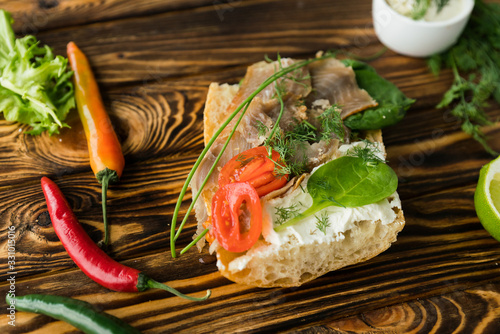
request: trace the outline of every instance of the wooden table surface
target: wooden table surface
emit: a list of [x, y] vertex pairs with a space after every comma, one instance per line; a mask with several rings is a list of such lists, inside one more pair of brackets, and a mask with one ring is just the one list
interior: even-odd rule
[[[383, 130], [389, 163], [398, 175], [406, 226], [390, 249], [370, 261], [330, 273], [298, 288], [260, 289], [232, 283], [218, 274], [213, 256], [193, 250], [175, 260], [169, 254], [169, 232], [171, 217], [183, 181], [203, 147], [202, 113], [208, 86], [212, 81], [238, 83], [249, 64], [277, 54], [299, 58], [313, 57], [318, 50], [343, 49], [364, 57], [382, 49], [373, 31], [370, 0], [246, 0], [139, 0], [131, 1], [109, 0], [3, 0], [0, 7], [12, 12], [17, 34], [32, 34], [64, 56], [67, 42], [75, 41], [91, 60], [107, 106], [122, 143], [127, 163], [121, 182], [110, 187], [108, 194], [108, 215], [111, 226], [112, 257], [186, 293], [201, 295], [210, 288], [214, 295], [204, 303], [190, 302], [156, 289], [141, 293], [120, 293], [107, 290], [87, 278], [69, 258], [51, 226], [40, 184], [41, 175], [49, 176], [60, 186], [87, 232], [97, 242], [102, 236], [100, 188], [89, 167], [85, 140], [75, 111], [69, 114], [70, 129], [51, 137], [45, 134], [35, 137], [23, 133], [28, 127], [0, 119], [0, 269], [0, 288], [3, 297], [8, 292], [7, 237], [8, 226], [15, 226], [15, 294], [48, 293], [83, 299], [118, 317], [146, 333], [281, 332], [310, 333], [497, 333], [500, 326], [500, 245], [482, 228], [474, 211], [473, 196], [480, 167], [492, 159], [481, 146], [461, 131], [459, 123], [447, 111], [434, 108], [453, 80], [448, 70], [436, 77], [429, 73], [425, 60], [405, 57], [389, 51], [369, 63], [410, 97], [418, 100], [401, 123]], [[72, 326], [44, 316], [17, 311], [15, 328], [7, 324], [6, 306], [2, 296], [0, 330], [4, 333], [64, 333], [76, 331]], [[500, 150], [500, 125], [484, 128], [494, 149]], [[192, 216], [177, 245], [180, 249], [190, 241], [196, 225]], [[492, 103], [488, 113], [494, 118], [500, 117], [500, 107]], [[184, 199], [183, 214], [190, 202], [190, 195]]]

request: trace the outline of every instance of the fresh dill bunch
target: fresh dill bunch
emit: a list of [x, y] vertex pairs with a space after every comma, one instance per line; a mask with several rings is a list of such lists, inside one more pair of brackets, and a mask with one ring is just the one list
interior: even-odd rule
[[301, 122], [297, 122], [292, 131], [287, 132], [286, 135], [289, 139], [289, 141], [293, 143], [308, 142], [313, 142], [317, 141], [316, 128], [306, 120], [302, 120]]
[[500, 103], [500, 4], [486, 4], [479, 0], [475, 4], [470, 20], [458, 42], [447, 51], [433, 56], [428, 59], [429, 68], [437, 76], [442, 68], [451, 68], [453, 75], [453, 83], [437, 106], [437, 108], [451, 108], [451, 114], [462, 122], [461, 129], [481, 144], [487, 152], [494, 156], [499, 155], [487, 144], [487, 139], [480, 127], [492, 124], [484, 109], [488, 106], [488, 100], [493, 99]]
[[328, 142], [332, 139], [334, 135], [338, 137], [341, 142], [344, 142], [345, 135], [346, 135], [344, 126], [341, 117], [340, 110], [337, 105], [331, 106], [320, 115], [317, 117], [321, 124], [321, 128], [320, 139], [324, 140]]
[[316, 228], [322, 232], [326, 235], [326, 230], [330, 225], [329, 216], [327, 212], [323, 212], [320, 217], [319, 217], [315, 215], [316, 220]]
[[294, 204], [288, 207], [275, 207], [275, 213], [277, 217], [277, 219], [275, 222], [278, 226], [293, 218], [299, 214], [301, 210], [297, 207], [297, 204]]
[[375, 165], [381, 162], [384, 163], [386, 162], [385, 159], [380, 158], [376, 153], [382, 153], [376, 144], [366, 139], [362, 140], [365, 144], [364, 146], [355, 146], [348, 150], [346, 154], [347, 156], [351, 156], [360, 158], [364, 160], [368, 165]]
[[[304, 152], [301, 158], [297, 157], [307, 138], [307, 134], [294, 131], [284, 132], [278, 127], [278, 129], [268, 143], [268, 148], [276, 151], [280, 156], [282, 163], [275, 162], [276, 167], [274, 172], [278, 175], [283, 175], [287, 174], [294, 175], [298, 175], [304, 173], [307, 168], [307, 159]], [[298, 125], [295, 129], [301, 129]]]
[[[288, 174], [293, 175], [299, 175], [307, 171], [307, 157], [305, 153], [306, 144], [318, 142], [321, 140], [331, 140], [334, 132], [342, 141], [345, 135], [345, 131], [338, 112], [333, 108], [331, 108], [320, 116], [321, 126], [321, 131], [306, 120], [297, 121], [294, 127], [289, 131], [284, 131], [277, 125], [276, 130], [266, 141], [265, 145], [270, 153], [272, 149], [279, 153], [282, 163], [276, 162], [276, 175], [282, 175]], [[265, 135], [270, 131], [262, 122], [255, 124], [260, 134]]]

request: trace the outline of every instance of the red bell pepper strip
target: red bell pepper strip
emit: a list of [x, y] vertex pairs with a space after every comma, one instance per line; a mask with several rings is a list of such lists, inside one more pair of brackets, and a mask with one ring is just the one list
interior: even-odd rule
[[271, 192], [284, 186], [288, 179], [288, 174], [284, 175], [275, 175], [275, 163], [282, 163], [279, 155], [276, 151], [272, 150], [272, 161], [269, 157], [267, 149], [263, 146], [259, 146], [245, 151], [235, 156], [224, 165], [220, 172], [218, 180], [219, 189], [229, 183], [238, 182], [247, 182], [256, 189], [259, 196], [263, 196]]
[[262, 231], [262, 209], [259, 196], [255, 188], [246, 182], [236, 182], [227, 184], [216, 192], [212, 200], [212, 229], [215, 237], [221, 246], [228, 251], [233, 252], [242, 252], [248, 250], [256, 243], [260, 236]]
[[191, 300], [199, 301], [206, 300], [211, 294], [209, 289], [206, 296], [198, 298], [185, 295], [174, 289], [150, 278], [138, 270], [128, 267], [117, 262], [110, 257], [92, 241], [78, 221], [76, 217], [58, 186], [52, 181], [46, 177], [42, 177], [41, 183], [53, 227], [58, 237], [71, 258], [86, 275], [93, 280], [103, 286], [114, 291], [129, 292], [143, 291], [149, 288], [159, 288], [170, 292], [178, 296]]
[[68, 57], [71, 67], [74, 72], [75, 94], [76, 103], [79, 115], [86, 135], [89, 153], [90, 165], [99, 183], [102, 183], [102, 207], [104, 227], [104, 244], [107, 245], [109, 240], [106, 206], [107, 191], [109, 183], [116, 183], [121, 177], [125, 162], [120, 143], [103, 104], [99, 89], [88, 60], [82, 51], [77, 47], [75, 43], [71, 42], [67, 46], [67, 51]]

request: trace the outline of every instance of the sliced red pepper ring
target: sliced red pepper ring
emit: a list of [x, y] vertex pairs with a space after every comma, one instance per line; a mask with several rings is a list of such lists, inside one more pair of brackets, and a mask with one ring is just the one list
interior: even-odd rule
[[259, 196], [256, 190], [248, 182], [237, 182], [230, 183], [220, 188], [215, 194], [212, 200], [212, 232], [216, 239], [223, 248], [231, 252], [243, 252], [249, 249], [256, 243], [260, 236], [262, 231], [262, 209]]
[[271, 192], [284, 186], [288, 179], [288, 174], [284, 175], [275, 175], [275, 162], [282, 163], [279, 155], [276, 151], [272, 150], [272, 160], [269, 158], [267, 149], [263, 146], [259, 146], [245, 151], [235, 156], [224, 165], [219, 174], [218, 184], [220, 188], [230, 183], [239, 182], [247, 182], [256, 189], [259, 196], [263, 196]]

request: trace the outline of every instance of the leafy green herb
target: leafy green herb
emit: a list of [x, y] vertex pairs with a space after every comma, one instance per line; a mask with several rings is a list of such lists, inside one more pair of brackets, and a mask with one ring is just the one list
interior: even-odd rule
[[288, 131], [286, 135], [290, 140], [294, 144], [302, 142], [313, 142], [317, 141], [316, 128], [307, 121], [303, 120], [295, 125], [292, 131]]
[[26, 36], [22, 38], [16, 39], [11, 25], [13, 21], [9, 13], [0, 9], [0, 112], [3, 112], [5, 119], [9, 121], [16, 121], [24, 124], [28, 124], [33, 128], [27, 133], [35, 135], [47, 130], [49, 134], [58, 133], [61, 127], [68, 127], [63, 121], [70, 109], [75, 106], [73, 87], [71, 80], [72, 72], [67, 71], [67, 59], [61, 56], [54, 56], [52, 49], [46, 45], [42, 47], [34, 36]]
[[348, 156], [358, 157], [364, 160], [367, 164], [371, 164], [386, 163], [385, 159], [380, 158], [376, 153], [382, 153], [376, 144], [366, 139], [363, 139], [365, 146], [355, 146], [348, 150], [346, 154]]
[[275, 173], [278, 175], [283, 175], [287, 174], [294, 175], [298, 175], [304, 173], [307, 168], [307, 159], [304, 152], [302, 158], [298, 157], [301, 148], [307, 140], [307, 133], [301, 132], [304, 131], [304, 126], [299, 125], [294, 129], [297, 130], [284, 133], [278, 126], [278, 130], [266, 145], [270, 149], [272, 149], [279, 153], [282, 163], [277, 162], [275, 161], [276, 168]]
[[313, 204], [306, 210], [285, 223], [275, 227], [276, 231], [282, 230], [315, 213], [330, 206], [357, 207], [375, 203], [389, 196], [396, 191], [398, 181], [397, 176], [393, 170], [387, 165], [383, 163], [368, 163], [364, 159], [359, 157], [343, 156], [327, 163], [322, 166], [312, 174], [307, 183], [307, 189], [313, 200]]
[[416, 101], [405, 96], [394, 84], [378, 75], [374, 68], [362, 62], [354, 60], [347, 59], [341, 61], [347, 66], [351, 66], [355, 73], [357, 83], [359, 87], [366, 90], [369, 94], [378, 104], [377, 106], [355, 114], [348, 117], [344, 120], [344, 124], [352, 130], [370, 130], [379, 129], [396, 124], [404, 118], [406, 110]]
[[488, 105], [488, 101], [491, 97], [500, 104], [500, 4], [486, 4], [478, 0], [475, 4], [470, 20], [463, 33], [456, 44], [445, 52], [433, 56], [428, 59], [428, 64], [432, 72], [437, 76], [442, 68], [448, 68], [452, 69], [454, 81], [436, 108], [451, 108], [451, 114], [459, 119], [462, 123], [461, 127], [464, 132], [470, 135], [483, 146], [486, 151], [493, 155], [498, 155], [488, 144], [485, 136], [480, 127], [491, 123], [485, 109]]
[[259, 120], [258, 119], [254, 125], [258, 131], [258, 136], [266, 136], [269, 131], [269, 128], [261, 121]]
[[241, 168], [246, 165], [253, 160], [253, 157], [248, 157], [248, 156], [244, 154], [240, 154], [236, 157], [236, 161], [239, 162], [240, 162], [240, 168]]
[[321, 216], [320, 217], [316, 216], [315, 216], [317, 220], [316, 224], [316, 228], [322, 232], [326, 235], [326, 230], [330, 225], [329, 216], [327, 212], [323, 212]]
[[[318, 118], [321, 124], [321, 130], [317, 128], [305, 120], [297, 122], [291, 131], [283, 132], [278, 126], [276, 131], [273, 136], [269, 136], [265, 144], [270, 151], [272, 149], [279, 153], [283, 163], [276, 162], [276, 174], [281, 175], [287, 174], [298, 175], [307, 171], [307, 158], [304, 153], [302, 158], [298, 156], [299, 152], [304, 151], [305, 144], [317, 142], [324, 140], [328, 141], [332, 139], [334, 134], [343, 142], [345, 135], [345, 130], [338, 110], [336, 106], [332, 106], [323, 112]], [[259, 129], [259, 133], [267, 133], [267, 128], [261, 122], [256, 125]]]
[[276, 207], [275, 209], [275, 213], [277, 217], [276, 224], [280, 225], [293, 218], [296, 216], [300, 213], [300, 209], [299, 208], [298, 209], [296, 204], [293, 205], [289, 207]]
[[[278, 126], [278, 131], [271, 137], [269, 137], [265, 145], [271, 150], [272, 149], [279, 153], [283, 163], [276, 162], [276, 174], [281, 175], [287, 174], [298, 175], [307, 171], [307, 158], [305, 154], [305, 145], [308, 143], [313, 143], [319, 141], [316, 127], [304, 120], [295, 125], [291, 131], [284, 132]], [[302, 153], [302, 158], [298, 155]]]
[[321, 139], [323, 140], [330, 141], [334, 135], [339, 138], [340, 141], [343, 142], [346, 134], [341, 117], [340, 113], [341, 109], [339, 109], [337, 105], [333, 105], [323, 112], [318, 118], [321, 123]]

